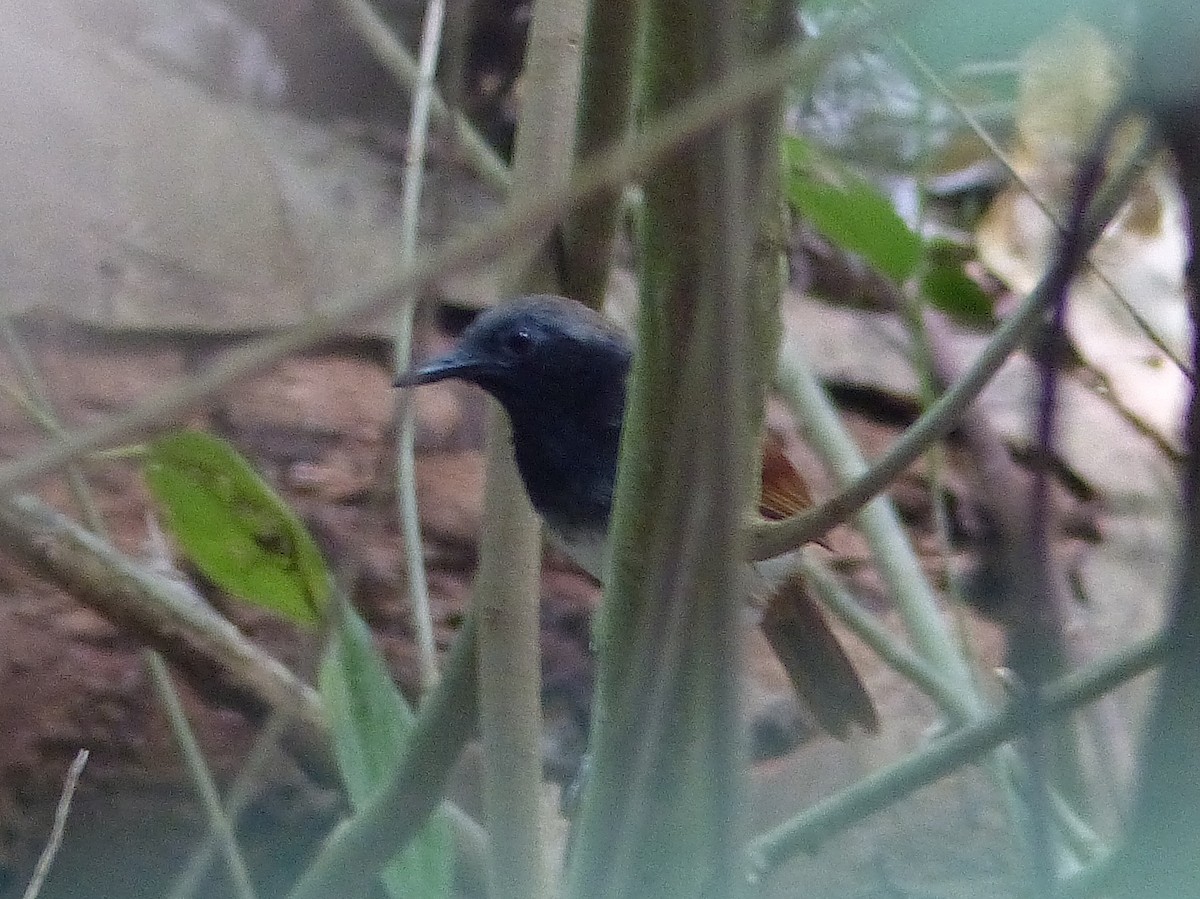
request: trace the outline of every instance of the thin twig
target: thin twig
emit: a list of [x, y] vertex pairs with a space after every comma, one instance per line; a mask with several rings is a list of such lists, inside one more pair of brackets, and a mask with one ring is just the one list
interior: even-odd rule
[[1017, 704], [1025, 716], [1025, 737], [1020, 746], [1030, 785], [1026, 794], [1033, 831], [1031, 845], [1035, 889], [1044, 896], [1052, 889], [1056, 874], [1055, 846], [1050, 834], [1050, 743], [1042, 712], [1042, 686], [1062, 663], [1063, 624], [1061, 606], [1055, 597], [1054, 566], [1051, 557], [1051, 526], [1054, 514], [1049, 494], [1058, 389], [1058, 357], [1064, 334], [1068, 287], [1090, 248], [1085, 232], [1088, 209], [1103, 179], [1105, 158], [1112, 135], [1126, 114], [1120, 108], [1106, 120], [1095, 143], [1079, 167], [1066, 226], [1052, 265], [1046, 275], [1050, 319], [1039, 346], [1040, 390], [1035, 419], [1036, 453], [1030, 492], [1029, 519], [1024, 538], [1014, 554], [1010, 587], [1015, 591], [1019, 611], [1008, 624], [1011, 664], [1021, 681]]
[[[958, 725], [978, 718], [985, 708], [971, 672], [945, 622], [938, 603], [890, 501], [878, 496], [858, 513], [857, 523], [869, 542], [881, 577], [886, 581], [911, 640], [918, 653], [940, 673], [950, 690], [944, 697], [951, 703], [942, 710]], [[862, 476], [867, 465], [813, 371], [793, 345], [781, 355], [778, 382], [779, 391], [805, 429], [806, 436], [839, 482], [849, 483]]]
[[171, 684], [169, 672], [160, 655], [147, 649], [142, 655], [152, 681], [160, 683], [158, 693], [163, 702], [170, 726], [183, 755], [184, 762], [208, 819], [210, 827], [218, 838], [235, 892], [239, 899], [255, 899], [255, 893], [248, 869], [237, 842], [230, 819], [226, 817], [217, 789], [178, 695]]
[[[337, 0], [347, 19], [371, 48], [379, 60], [400, 86], [407, 88], [419, 95], [422, 69], [396, 37], [388, 25], [367, 0]], [[487, 142], [463, 115], [450, 107], [435, 90], [428, 94], [429, 116], [435, 124], [448, 130], [457, 142], [459, 148], [477, 171], [491, 187], [501, 193], [507, 193], [511, 180], [507, 167]]]
[[915, 653], [854, 599], [826, 566], [813, 558], [804, 558], [801, 564], [801, 571], [827, 608], [857, 636], [873, 649], [886, 664], [906, 678], [944, 710], [952, 709], [956, 704], [951, 687], [940, 673], [924, 659]]
[[[40, 419], [52, 435], [61, 436], [63, 432], [35, 365], [27, 353], [7, 315], [0, 315], [0, 332], [14, 360], [31, 402], [40, 409]], [[101, 540], [107, 537], [106, 528], [93, 494], [78, 465], [68, 465], [67, 472], [70, 488], [93, 534]], [[157, 696], [168, 710], [180, 706], [180, 701], [170, 678], [157, 676], [158, 668], [151, 668], [151, 682]], [[209, 777], [207, 767], [202, 757], [197, 754], [195, 758], [187, 757], [189, 769], [199, 772], [197, 776]], [[185, 717], [175, 723], [194, 744], [194, 738]], [[242, 887], [240, 873], [235, 869], [233, 878], [240, 892]], [[161, 667], [163, 661], [153, 651], [148, 651]], [[248, 899], [253, 899], [252, 892], [243, 895]], [[228, 830], [229, 821], [221, 820]]]
[[[330, 749], [328, 724], [316, 692], [282, 664], [250, 642], [187, 585], [147, 569], [33, 496], [0, 497], [0, 545], [43, 578], [54, 582], [108, 619], [160, 650], [207, 698], [260, 720], [269, 713], [286, 715], [292, 723], [281, 743], [315, 781], [329, 786], [338, 780]], [[451, 764], [456, 753], [475, 722], [474, 682], [467, 691], [452, 683], [441, 701], [441, 687], [430, 697], [442, 715], [419, 716], [412, 740], [427, 749], [416, 757], [434, 773]], [[403, 776], [396, 807], [409, 810], [436, 806], [442, 789], [436, 776], [426, 780], [410, 772]], [[469, 655], [460, 665], [474, 664], [474, 638], [472, 629], [463, 627], [451, 658]], [[462, 731], [445, 738], [446, 704], [463, 717], [451, 719]], [[460, 833], [458, 838], [478, 843], [476, 835]], [[421, 728], [432, 728], [436, 733], [426, 735]]]
[[22, 899], [36, 899], [44, 883], [54, 859], [61, 845], [72, 800], [80, 778], [89, 757], [89, 749], [79, 749], [66, 775], [55, 813], [51, 831], [28, 884], [22, 895]]
[[[435, 685], [438, 677], [436, 649], [429, 591], [423, 556], [419, 513], [416, 494], [415, 457], [416, 412], [412, 393], [398, 390], [396, 397], [398, 432], [396, 448], [396, 495], [408, 576], [408, 591], [416, 636], [422, 691], [427, 691]], [[419, 64], [410, 119], [406, 162], [402, 191], [400, 256], [405, 265], [411, 265], [416, 254], [426, 146], [437, 64], [445, 15], [445, 0], [430, 0], [425, 9]], [[413, 332], [417, 295], [408, 294], [397, 310], [394, 341], [394, 366], [397, 376], [411, 365]]]
[[[905, 796], [948, 775], [1020, 734], [1026, 723], [1017, 708], [1010, 706], [942, 737], [921, 752], [872, 774], [836, 796], [821, 801], [786, 823], [756, 838], [749, 847], [750, 868], [759, 879], [797, 853], [815, 851], [822, 843], [866, 817], [892, 805]], [[1167, 655], [1167, 640], [1161, 633], [1120, 649], [1105, 658], [1045, 686], [1043, 711], [1047, 718], [1063, 715], [1098, 699], [1116, 687], [1161, 663]]]
[[[42, 378], [6, 311], [0, 313], [0, 334], [13, 361], [25, 392], [23, 407], [46, 433], [56, 438], [61, 438], [65, 432], [55, 412]], [[70, 464], [65, 469], [70, 491], [88, 527], [99, 536], [107, 538], [107, 529], [94, 495], [77, 464]]]
[[[1029, 474], [1012, 457], [1006, 445], [978, 408], [962, 416], [960, 431], [977, 471], [981, 505], [988, 516], [995, 519], [997, 528], [1012, 536], [1028, 525]], [[1092, 780], [1103, 790], [1110, 808], [1117, 810], [1134, 771], [1133, 750], [1127, 722], [1123, 721], [1112, 699], [1107, 697], [1085, 716], [1099, 760], [1093, 765]], [[948, 382], [958, 375], [961, 365], [953, 349], [952, 335], [943, 317], [927, 312], [922, 317], [931, 345], [934, 369], [940, 382]], [[1074, 668], [1087, 664], [1103, 654], [1086, 633], [1076, 633], [1074, 628], [1068, 628], [1070, 640], [1065, 645], [1067, 658]], [[1070, 603], [1065, 594], [1067, 577], [1060, 560], [1056, 560], [1054, 578], [1061, 586], [1054, 593], [1056, 603]], [[1000, 554], [1002, 541], [992, 539], [990, 533], [984, 547], [985, 553]], [[990, 597], [982, 597], [983, 605], [990, 603]], [[988, 609], [1003, 615], [1003, 609]]]
[[[242, 813], [256, 793], [261, 777], [277, 752], [280, 738], [290, 722], [286, 715], [276, 712], [269, 717], [257, 737], [249, 755], [234, 781], [228, 789], [223, 810], [225, 819], [234, 827]], [[200, 887], [215, 853], [220, 848], [221, 836], [211, 824], [208, 834], [193, 854], [189, 864], [181, 874], [168, 895], [168, 899], [189, 899]]]
[[153, 691], [167, 713], [171, 728], [183, 752], [184, 764], [200, 794], [210, 827], [226, 857], [235, 891], [241, 899], [255, 899], [248, 872], [234, 836], [233, 819], [226, 816], [220, 802], [208, 764], [201, 751], [193, 730], [183, 711], [182, 703], [175, 685], [168, 675], [165, 661], [159, 653], [151, 649], [144, 649], [142, 655], [148, 666]]
[[[633, 91], [637, 66], [637, 42], [641, 20], [641, 0], [593, 0], [589, 5], [584, 51], [575, 153], [578, 159], [586, 162], [627, 135], [633, 108]], [[615, 188], [572, 210], [562, 228], [566, 264], [563, 293], [596, 308], [600, 307], [609, 278], [612, 250], [621, 203], [621, 191]]]

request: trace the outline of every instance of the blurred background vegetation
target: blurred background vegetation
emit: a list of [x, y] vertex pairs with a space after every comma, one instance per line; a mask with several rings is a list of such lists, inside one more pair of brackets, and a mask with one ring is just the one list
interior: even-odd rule
[[[442, 266], [418, 286], [400, 282], [409, 240], [420, 252], [475, 233], [544, 187], [507, 169], [531, 99], [576, 90], [522, 74], [535, 3], [477, 0], [446, 5], [426, 141], [412, 121], [426, 5], [398, 0], [109, 0], [39, 0], [0, 8], [0, 178], [7, 214], [0, 218], [0, 484], [1, 671], [0, 896], [26, 894], [76, 751], [90, 750], [42, 896], [287, 895], [334, 828], [412, 759], [413, 707], [437, 717], [437, 672], [475, 671], [462, 650], [483, 521], [485, 402], [462, 384], [433, 386], [398, 408], [392, 369], [441, 349], [515, 281], [502, 249], [525, 250], [534, 228], [499, 239], [483, 265]], [[1184, 271], [1190, 249], [1185, 205], [1172, 164], [1131, 120], [1111, 139], [1109, 223], [1071, 289], [1057, 365], [1059, 416], [1047, 472], [1052, 503], [1037, 619], [1040, 668], [1021, 657], [1030, 483], [1041, 456], [1034, 412], [1042, 345], [1031, 336], [1081, 156], [1145, 65], [1145, 25], [1134, 2], [858, 4], [832, 1], [784, 8], [763, 43], [795, 41], [810, 62], [795, 66], [757, 159], [779, 164], [777, 215], [762, 233], [780, 318], [780, 367], [764, 423], [822, 502], [862, 475], [989, 350], [1008, 342], [978, 399], [887, 485], [886, 498], [802, 553], [806, 588], [825, 603], [880, 712], [881, 732], [837, 743], [820, 731], [764, 645], [752, 642], [738, 676], [751, 760], [746, 784], [747, 889], [764, 896], [1102, 895], [1113, 856], [1134, 820], [1142, 738], [1176, 568], [1191, 334]], [[559, 884], [568, 818], [594, 709], [596, 584], [549, 547], [538, 570], [541, 782], [529, 807], [548, 882]], [[488, 895], [484, 750], [448, 741], [423, 802], [440, 808], [407, 856], [371, 888], [389, 896]], [[611, 271], [602, 253], [604, 310], [632, 330], [647, 262], [641, 188], [635, 184], [616, 217]], [[1039, 764], [1007, 743], [1023, 722], [1004, 712], [1044, 679], [1047, 703], [1083, 710], [1046, 728]], [[85, 435], [71, 466], [33, 462], [63, 432]], [[405, 530], [395, 501], [413, 489], [420, 519]], [[474, 734], [474, 692], [457, 706], [462, 740]], [[570, 228], [548, 267], [579, 259]], [[396, 456], [397, 434], [410, 434], [416, 462]], [[549, 120], [541, 128], [572, 135], [574, 122]], [[654, 69], [628, 60], [637, 87]], [[155, 407], [163, 388], [192, 391]]]

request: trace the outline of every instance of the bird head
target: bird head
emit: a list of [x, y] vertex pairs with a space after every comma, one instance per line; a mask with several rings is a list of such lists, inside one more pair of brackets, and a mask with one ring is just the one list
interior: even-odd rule
[[482, 313], [463, 333], [456, 347], [396, 380], [397, 386], [406, 387], [454, 378], [474, 383], [495, 397], [507, 411], [516, 430], [529, 419], [540, 420], [548, 416], [571, 418], [594, 409], [597, 392], [619, 392], [618, 411], [623, 411], [625, 381], [632, 355], [628, 339], [602, 316], [577, 301], [544, 295], [520, 298]]
[[475, 383], [501, 403], [511, 422], [515, 458], [532, 503], [551, 525], [564, 530], [581, 526], [592, 531], [605, 531], [613, 493], [631, 353], [630, 340], [598, 313], [573, 300], [544, 295], [521, 298], [484, 312], [464, 331], [457, 345], [449, 352], [398, 378], [396, 386], [409, 387], [453, 378]]

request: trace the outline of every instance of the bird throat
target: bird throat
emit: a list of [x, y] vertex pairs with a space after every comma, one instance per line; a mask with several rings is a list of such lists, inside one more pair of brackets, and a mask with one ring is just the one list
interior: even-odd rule
[[612, 426], [578, 420], [569, 415], [541, 427], [513, 418], [513, 436], [515, 457], [524, 484], [533, 506], [556, 530], [587, 529], [607, 530], [612, 501], [620, 439], [620, 422]]

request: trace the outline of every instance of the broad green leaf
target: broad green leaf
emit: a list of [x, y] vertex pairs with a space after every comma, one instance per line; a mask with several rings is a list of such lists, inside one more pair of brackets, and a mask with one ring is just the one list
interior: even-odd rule
[[858, 254], [879, 271], [899, 284], [903, 284], [916, 270], [922, 258], [923, 240], [898, 215], [889, 199], [866, 179], [832, 160], [822, 158], [798, 137], [785, 137], [784, 157], [786, 162], [785, 183], [788, 200], [794, 209], [812, 226], [828, 239], [844, 249]]
[[[395, 686], [363, 620], [348, 607], [340, 602], [335, 627], [318, 671], [318, 684], [333, 734], [335, 752], [342, 778], [354, 807], [359, 808], [370, 800], [399, 764], [405, 741], [412, 725], [413, 714]], [[383, 871], [382, 880], [394, 899], [434, 899], [451, 896], [453, 873], [452, 837], [449, 821], [442, 812], [436, 811], [406, 850]]]
[[993, 301], [986, 291], [964, 272], [961, 266], [945, 265], [935, 265], [925, 272], [922, 278], [921, 291], [933, 306], [957, 318], [970, 322], [982, 324], [993, 321]]
[[294, 512], [229, 444], [204, 432], [184, 430], [158, 438], [148, 445], [145, 475], [149, 489], [162, 512], [165, 525], [194, 564], [211, 580], [232, 594], [305, 623], [317, 621], [330, 596], [330, 577], [318, 548]]

